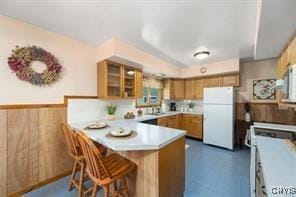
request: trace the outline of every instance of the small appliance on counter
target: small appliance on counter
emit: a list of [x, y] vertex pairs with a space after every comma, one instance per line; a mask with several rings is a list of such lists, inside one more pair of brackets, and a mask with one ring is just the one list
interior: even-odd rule
[[170, 111], [176, 111], [176, 103], [175, 102], [171, 102], [170, 105]]

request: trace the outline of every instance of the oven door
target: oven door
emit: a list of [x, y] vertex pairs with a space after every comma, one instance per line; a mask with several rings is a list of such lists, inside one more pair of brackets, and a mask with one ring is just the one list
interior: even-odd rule
[[250, 168], [250, 196], [252, 197], [256, 197], [256, 146], [252, 145], [251, 147], [251, 151]]

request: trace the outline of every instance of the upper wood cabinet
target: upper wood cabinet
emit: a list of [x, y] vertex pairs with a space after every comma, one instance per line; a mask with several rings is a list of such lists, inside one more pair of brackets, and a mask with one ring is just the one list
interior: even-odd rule
[[[296, 35], [293, 40], [289, 43], [288, 47], [283, 51], [281, 56], [278, 59], [278, 72], [279, 78], [283, 78], [284, 73], [285, 73], [290, 66], [296, 64]], [[291, 103], [285, 103], [281, 101], [283, 93], [281, 91], [277, 91], [277, 99], [278, 105], [280, 109], [286, 109], [290, 107], [291, 108], [296, 108], [296, 105]]]
[[184, 99], [184, 94], [185, 92], [184, 93], [185, 86], [184, 88], [185, 83], [184, 85], [184, 80], [182, 79], [176, 79], [172, 80], [174, 81], [174, 93], [175, 99]]
[[286, 70], [290, 65], [290, 44], [287, 49], [286, 49], [282, 55], [281, 59], [281, 63], [284, 69]]
[[204, 81], [204, 79], [195, 79], [194, 82], [194, 98], [197, 99], [202, 99], [203, 97]]
[[163, 94], [164, 99], [184, 99], [184, 95], [185, 91], [184, 92], [185, 87], [185, 83], [183, 79], [165, 79], [164, 83], [164, 87]]
[[194, 79], [185, 79], [185, 95], [184, 93], [185, 99], [194, 99], [195, 90], [195, 86], [194, 82], [195, 83]]
[[99, 98], [136, 98], [141, 97], [142, 89], [142, 71], [128, 66], [113, 62], [105, 60], [106, 61], [99, 62], [97, 67], [98, 95]]
[[204, 87], [219, 87], [220, 85], [220, 80], [219, 76], [215, 76], [211, 77], [208, 77], [204, 79]]
[[220, 76], [220, 86], [233, 86], [238, 87], [240, 85], [240, 81], [239, 74], [230, 74], [228, 75], [224, 75]]
[[186, 79], [185, 82], [185, 99], [202, 99], [203, 97], [204, 79]]
[[292, 65], [296, 64], [296, 35], [295, 37], [292, 41], [290, 45], [290, 64]]

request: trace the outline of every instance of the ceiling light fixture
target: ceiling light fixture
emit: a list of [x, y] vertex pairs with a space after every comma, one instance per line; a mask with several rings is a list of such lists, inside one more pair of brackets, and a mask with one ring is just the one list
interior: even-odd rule
[[167, 76], [163, 73], [157, 73], [153, 74], [155, 77], [163, 77]]
[[207, 58], [210, 54], [210, 52], [208, 51], [200, 51], [202, 52], [198, 52], [194, 54], [194, 56], [196, 59], [200, 59], [201, 60]]
[[134, 75], [136, 73], [133, 71], [128, 71], [127, 74], [130, 75]]

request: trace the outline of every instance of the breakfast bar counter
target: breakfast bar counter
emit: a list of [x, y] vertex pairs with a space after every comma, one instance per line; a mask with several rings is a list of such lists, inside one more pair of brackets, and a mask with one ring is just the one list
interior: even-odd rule
[[[140, 123], [135, 120], [118, 119], [111, 121], [103, 121], [108, 124], [108, 127], [101, 129], [84, 129], [94, 122], [75, 123], [70, 125], [75, 129], [81, 130], [89, 136], [93, 140], [109, 148], [111, 152], [116, 152], [137, 164], [137, 171], [130, 175], [128, 180], [131, 196], [148, 197], [163, 197], [167, 196], [174, 197], [182, 197], [185, 187], [185, 139], [186, 131], [182, 130], [168, 128]], [[108, 134], [113, 130], [119, 128], [128, 128], [135, 132], [134, 136], [119, 138], [108, 137]]]

